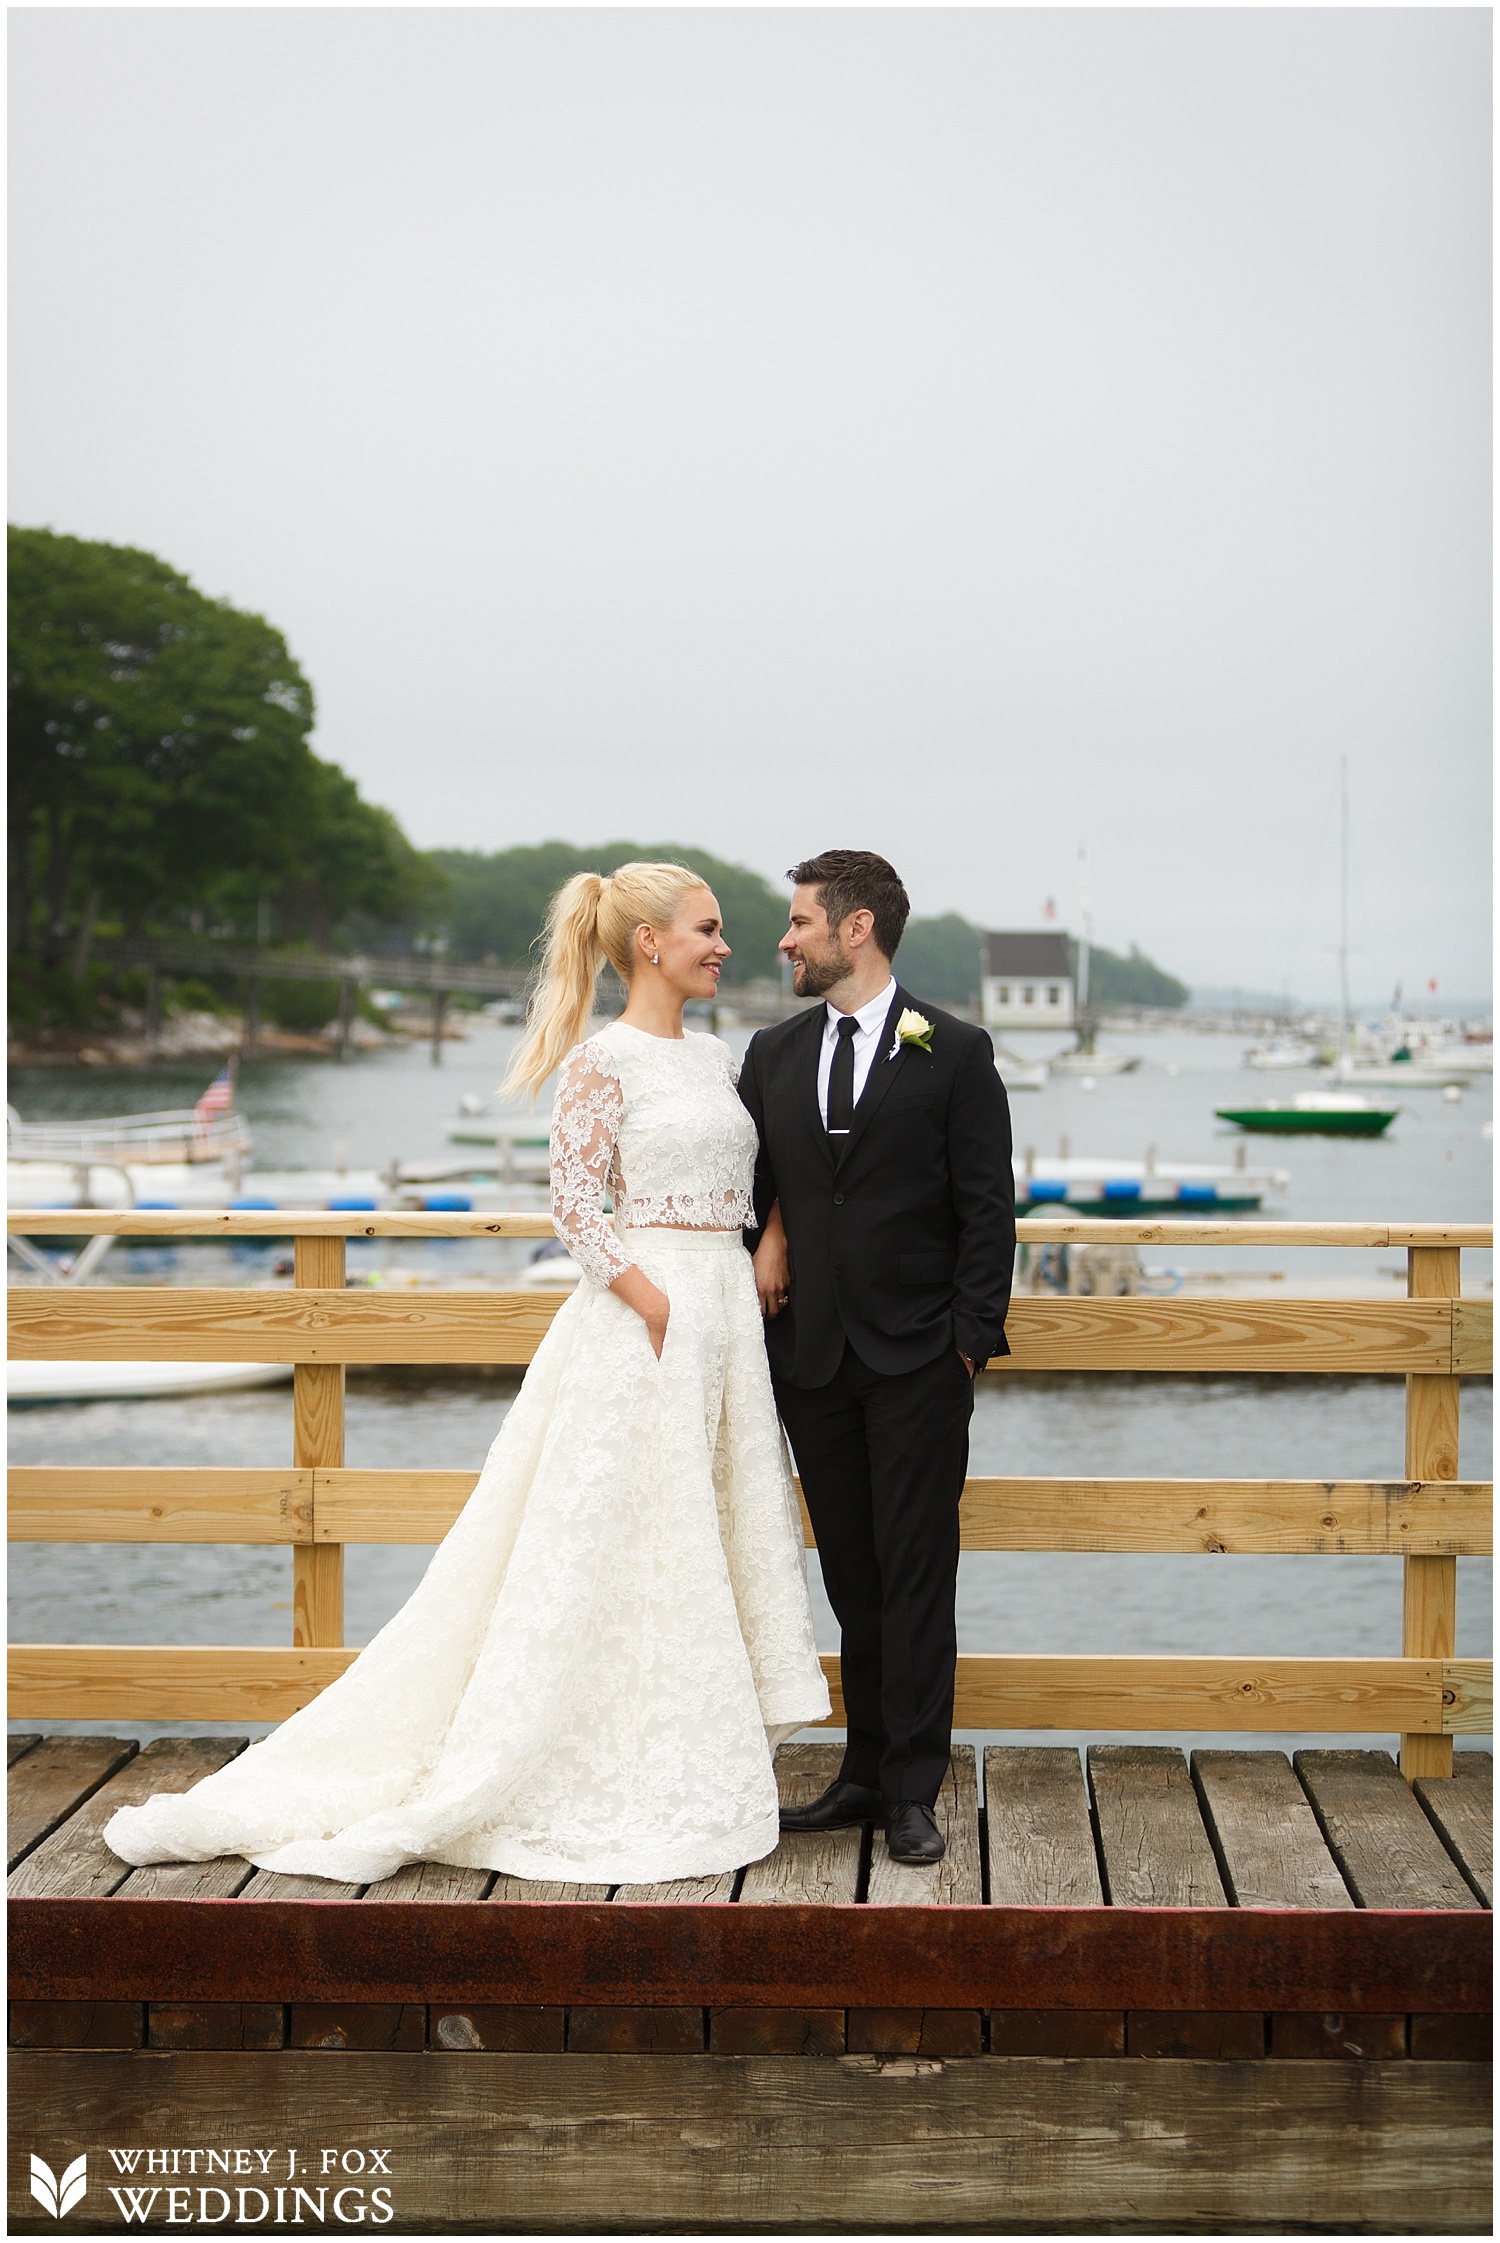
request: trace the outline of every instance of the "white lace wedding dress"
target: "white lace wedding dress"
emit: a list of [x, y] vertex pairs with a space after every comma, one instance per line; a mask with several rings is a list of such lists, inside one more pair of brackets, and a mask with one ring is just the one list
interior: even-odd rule
[[[470, 1499], [411, 1598], [332, 1687], [195, 1789], [118, 1811], [104, 1832], [111, 1849], [134, 1864], [242, 1854], [266, 1869], [372, 1884], [414, 1859], [481, 1867], [537, 1879], [634, 1884], [713, 1874], [762, 1856], [778, 1839], [772, 1745], [830, 1707], [813, 1640], [800, 1527], [786, 1450], [775, 1413], [750, 1262], [741, 1241], [756, 1142], [725, 1046], [702, 1034], [669, 1042], [616, 1021], [574, 1050], [564, 1064], [551, 1127], [555, 1225], [586, 1273], [546, 1334]], [[672, 1310], [659, 1363], [643, 1323], [607, 1286], [633, 1260], [666, 1291]]]

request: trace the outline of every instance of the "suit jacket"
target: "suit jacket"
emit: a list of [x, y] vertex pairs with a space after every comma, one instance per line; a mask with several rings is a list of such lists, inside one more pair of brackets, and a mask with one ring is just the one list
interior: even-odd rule
[[[898, 989], [842, 1150], [828, 1138], [817, 1099], [817, 1073], [827, 1011], [822, 1005], [755, 1034], [745, 1056], [738, 1088], [760, 1136], [754, 1192], [758, 1225], [778, 1200], [789, 1243], [793, 1282], [790, 1305], [766, 1324], [768, 1350], [774, 1375], [799, 1387], [815, 1389], [834, 1377], [847, 1339], [868, 1367], [885, 1375], [917, 1369], [955, 1346], [977, 1363], [1009, 1351], [1004, 1332], [1014, 1261], [1014, 1187], [1008, 1105], [987, 1034]], [[897, 1019], [910, 1006], [932, 1023], [931, 1052], [903, 1044], [892, 1054]]]

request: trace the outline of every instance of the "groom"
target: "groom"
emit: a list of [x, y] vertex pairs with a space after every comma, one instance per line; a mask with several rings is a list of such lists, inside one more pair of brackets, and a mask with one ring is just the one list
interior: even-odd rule
[[794, 867], [789, 931], [778, 947], [792, 963], [795, 992], [826, 1001], [754, 1036], [743, 1063], [739, 1089], [760, 1135], [755, 1190], [759, 1238], [754, 1259], [777, 1403], [798, 1467], [830, 1601], [840, 1622], [847, 1743], [838, 1780], [811, 1806], [782, 1812], [783, 1829], [826, 1830], [882, 1819], [892, 1859], [924, 1865], [940, 1860], [945, 1845], [932, 1811], [949, 1764], [956, 1647], [954, 1603], [974, 1373], [992, 1356], [1009, 1353], [1004, 1334], [1015, 1245], [1009, 1113], [987, 1034], [909, 996], [890, 971], [910, 907], [893, 867], [875, 853], [833, 849]]

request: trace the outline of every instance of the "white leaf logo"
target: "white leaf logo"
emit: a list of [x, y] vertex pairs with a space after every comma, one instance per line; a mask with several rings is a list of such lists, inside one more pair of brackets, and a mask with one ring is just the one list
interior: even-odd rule
[[46, 2162], [33, 2153], [31, 2157], [31, 2194], [56, 2219], [66, 2216], [83, 2197], [87, 2189], [87, 2155], [82, 2154], [66, 2167], [59, 2181]]

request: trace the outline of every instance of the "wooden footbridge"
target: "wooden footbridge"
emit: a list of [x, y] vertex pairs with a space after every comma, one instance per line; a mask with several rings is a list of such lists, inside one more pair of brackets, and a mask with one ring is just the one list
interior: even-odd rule
[[[1490, 1730], [1488, 1663], [1454, 1656], [1456, 1560], [1489, 1551], [1489, 1486], [1459, 1479], [1459, 1385], [1489, 1368], [1489, 1305], [1461, 1297], [1460, 1249], [1491, 1243], [1479, 1226], [1028, 1222], [1032, 1240], [1406, 1248], [1406, 1301], [1018, 1299], [1001, 1379], [1062, 1370], [1372, 1374], [1406, 1379], [1406, 1475], [1398, 1481], [973, 1479], [962, 1509], [966, 1548], [1400, 1556], [1405, 1578], [1402, 1639], [1387, 1658], [970, 1656], [959, 1661], [959, 1727], [1243, 1734], [1248, 1750], [960, 1748], [940, 1802], [950, 1850], [936, 1873], [892, 1865], [877, 1833], [794, 1836], [737, 1875], [657, 1888], [552, 1886], [421, 1864], [365, 1890], [259, 1872], [241, 1860], [130, 1871], [101, 1842], [115, 1807], [191, 1783], [242, 1747], [235, 1738], [162, 1737], [138, 1751], [108, 1723], [279, 1720], [342, 1670], [342, 1549], [347, 1542], [433, 1542], [456, 1514], [476, 1475], [346, 1469], [342, 1387], [347, 1363], [529, 1361], [558, 1295], [344, 1292], [346, 1237], [547, 1235], [533, 1216], [52, 1212], [11, 1218], [24, 1232], [295, 1236], [295, 1284], [282, 1289], [13, 1288], [11, 1353], [31, 1357], [292, 1361], [293, 1460], [285, 1470], [30, 1469], [12, 1474], [13, 1538], [291, 1544], [296, 1591], [289, 1647], [15, 1646], [12, 1714], [99, 1724], [101, 1733], [11, 1739], [12, 2104], [17, 2142], [59, 2172], [86, 2150], [90, 2191], [73, 2224], [342, 2228], [368, 2220], [400, 2232], [1482, 2232], [1487, 2221], [1489, 1756], [1452, 1743]], [[803, 1742], [777, 1757], [785, 1799], [821, 1789], [839, 1748]], [[1254, 1750], [1256, 1731], [1346, 1735], [1345, 1750]], [[11, 2226], [53, 2232], [20, 2179]]]

